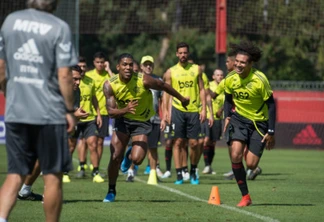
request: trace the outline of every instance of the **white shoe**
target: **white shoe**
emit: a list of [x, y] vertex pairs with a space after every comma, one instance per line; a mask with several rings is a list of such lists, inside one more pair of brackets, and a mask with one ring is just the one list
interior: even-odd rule
[[162, 176], [161, 178], [165, 179], [166, 178], [170, 178], [171, 176], [171, 172], [170, 171], [166, 171]]
[[156, 172], [158, 177], [160, 178], [163, 177], [164, 174], [162, 172], [159, 168], [156, 168]]
[[228, 172], [223, 174], [224, 177], [229, 177], [233, 175], [233, 171], [232, 170]]
[[199, 170], [200, 169], [196, 168], [196, 179], [199, 179]]
[[205, 167], [202, 172], [204, 174], [211, 174], [212, 172], [212, 170], [210, 166], [205, 166]]
[[134, 171], [131, 169], [129, 169], [127, 174], [126, 181], [127, 182], [134, 182]]
[[190, 179], [190, 175], [189, 172], [183, 173], [185, 172], [182, 172], [183, 180], [186, 181]]

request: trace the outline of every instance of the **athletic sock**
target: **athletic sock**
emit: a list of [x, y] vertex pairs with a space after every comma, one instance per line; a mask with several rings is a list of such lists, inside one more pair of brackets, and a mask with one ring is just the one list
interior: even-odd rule
[[22, 196], [28, 196], [31, 192], [31, 187], [33, 186], [23, 184], [23, 187], [22, 185], [20, 192], [19, 190], [19, 195]]
[[195, 165], [191, 164], [190, 176], [195, 180], [196, 180], [196, 171], [197, 165]]
[[242, 162], [238, 163], [232, 163], [232, 168], [234, 175], [242, 195], [243, 196], [244, 196], [249, 193], [248, 188], [246, 181], [246, 172], [242, 163]]
[[108, 193], [112, 193], [116, 195], [116, 184], [111, 184], [113, 185], [109, 184], [109, 186]]
[[166, 167], [166, 171], [171, 171], [171, 167], [172, 153], [172, 147], [166, 147], [165, 150], [165, 155]]
[[203, 153], [204, 160], [205, 166], [209, 166], [210, 165], [209, 158], [209, 150], [210, 146], [204, 146]]
[[93, 176], [97, 175], [98, 173], [99, 175], [99, 167], [94, 167], [92, 173]]
[[182, 168], [177, 168], [179, 169], [176, 169], [177, 176], [177, 180], [183, 180], [182, 172]]
[[186, 166], [184, 167], [182, 167], [182, 171], [185, 173], [188, 173], [188, 167]]
[[210, 165], [212, 165], [213, 160], [215, 153], [215, 146], [209, 146], [209, 150], [208, 159]]

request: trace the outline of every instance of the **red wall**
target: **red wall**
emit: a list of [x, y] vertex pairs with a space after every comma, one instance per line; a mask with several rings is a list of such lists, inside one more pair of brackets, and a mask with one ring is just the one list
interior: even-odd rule
[[277, 122], [280, 123], [324, 123], [324, 92], [320, 92], [304, 91], [300, 92], [290, 91], [274, 91], [274, 97], [276, 101], [277, 105]]
[[4, 96], [2, 92], [0, 92], [0, 116], [3, 116], [4, 115], [5, 101]]

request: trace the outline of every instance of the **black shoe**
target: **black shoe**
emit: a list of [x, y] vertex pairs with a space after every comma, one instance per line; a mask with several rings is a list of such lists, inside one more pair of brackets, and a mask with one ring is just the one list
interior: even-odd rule
[[43, 201], [43, 196], [39, 194], [36, 194], [32, 192], [27, 196], [22, 196], [18, 194], [17, 197], [17, 199], [22, 200], [37, 201]]

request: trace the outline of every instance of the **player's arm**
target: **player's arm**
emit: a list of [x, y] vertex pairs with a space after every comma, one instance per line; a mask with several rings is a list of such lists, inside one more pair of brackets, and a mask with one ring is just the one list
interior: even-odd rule
[[264, 137], [262, 141], [263, 142], [267, 141], [266, 142], [266, 149], [270, 149], [269, 150], [273, 148], [275, 144], [275, 140], [274, 136], [275, 130], [276, 112], [276, 108], [274, 99], [272, 94], [269, 98], [269, 99], [265, 101], [268, 107], [268, 113], [269, 117], [268, 124], [268, 131]]
[[225, 92], [224, 110], [224, 116], [225, 120], [224, 127], [224, 133], [226, 129], [232, 114], [231, 112], [233, 105], [233, 98], [232, 94], [229, 94]]
[[92, 97], [92, 104], [96, 110], [97, 114], [97, 118], [96, 122], [98, 127], [101, 128], [102, 124], [102, 116], [101, 118], [99, 103], [96, 96], [95, 97], [95, 93]]
[[217, 93], [213, 91], [209, 88], [208, 91], [212, 99], [214, 99], [219, 95]]
[[212, 127], [214, 121], [213, 112], [212, 101], [211, 96], [209, 92], [207, 90], [209, 90], [209, 87], [208, 87], [206, 91], [206, 103], [210, 113], [209, 122], [209, 126]]
[[[170, 119], [169, 114], [169, 110], [170, 104], [169, 106], [171, 96], [167, 93], [163, 93], [162, 100], [162, 104], [163, 104], [162, 108], [162, 112], [163, 116], [162, 121], [166, 121], [166, 122], [170, 123], [169, 121]], [[169, 68], [164, 74], [163, 77], [163, 81], [171, 86], [171, 72]]]
[[6, 66], [5, 60], [1, 59], [0, 60], [0, 91], [3, 91], [5, 96], [6, 90], [6, 78], [5, 74]]
[[175, 97], [181, 102], [183, 107], [186, 108], [186, 107], [189, 103], [189, 98], [186, 98], [184, 97], [169, 84], [168, 84], [165, 82], [158, 79], [154, 78], [149, 75], [144, 75], [143, 78], [143, 83], [145, 88], [148, 89], [154, 89], [167, 92], [169, 94]]
[[106, 100], [106, 106], [109, 116], [113, 118], [117, 118], [121, 117], [127, 113], [130, 113], [135, 114], [136, 108], [137, 104], [138, 106], [138, 101], [130, 101], [127, 105], [127, 106], [121, 109], [118, 109], [114, 93], [110, 84], [108, 80], [104, 83], [103, 90]]
[[202, 73], [201, 70], [199, 70], [198, 81], [199, 90], [201, 102], [202, 108], [200, 114], [200, 122], [204, 122], [206, 118], [206, 98], [205, 94], [206, 95], [205, 91], [202, 77]]
[[104, 66], [105, 64], [105, 69], [108, 73], [110, 78], [111, 77], [115, 75], [112, 71], [111, 72], [110, 65], [109, 61], [105, 61]]

